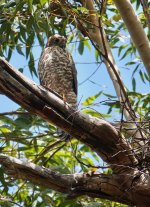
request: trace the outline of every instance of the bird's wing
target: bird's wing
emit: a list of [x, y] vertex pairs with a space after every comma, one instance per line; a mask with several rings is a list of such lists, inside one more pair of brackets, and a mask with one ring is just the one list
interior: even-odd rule
[[72, 68], [73, 84], [73, 88], [76, 95], [77, 95], [78, 91], [78, 87], [77, 76], [77, 72], [74, 61], [70, 53], [68, 51], [68, 55], [71, 62]]
[[74, 91], [77, 96], [78, 93], [78, 87], [77, 76], [77, 72], [74, 61], [73, 60], [72, 66], [73, 80], [74, 87]]

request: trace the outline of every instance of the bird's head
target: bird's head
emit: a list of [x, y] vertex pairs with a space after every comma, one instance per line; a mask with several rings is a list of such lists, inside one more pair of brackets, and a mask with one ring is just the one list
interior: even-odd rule
[[49, 37], [48, 41], [46, 45], [46, 47], [57, 46], [62, 47], [60, 48], [65, 48], [66, 46], [67, 39], [63, 36], [61, 36], [57, 34], [54, 35]]

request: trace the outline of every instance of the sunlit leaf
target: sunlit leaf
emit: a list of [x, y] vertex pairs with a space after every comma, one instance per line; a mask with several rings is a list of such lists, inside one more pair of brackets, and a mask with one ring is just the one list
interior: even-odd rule
[[33, 0], [28, 0], [29, 11], [32, 12], [32, 6]]
[[49, 1], [47, 0], [40, 0], [40, 2], [42, 6]]
[[82, 111], [82, 112], [90, 115], [94, 117], [101, 118], [108, 118], [112, 116], [109, 114], [103, 114], [96, 111], [92, 109], [85, 109], [83, 110]]
[[111, 18], [115, 21], [118, 22], [121, 18], [121, 17], [118, 13], [117, 15], [115, 15]]
[[101, 91], [99, 92], [95, 95], [87, 98], [83, 103], [82, 105], [85, 106], [91, 105], [103, 92], [104, 91]]

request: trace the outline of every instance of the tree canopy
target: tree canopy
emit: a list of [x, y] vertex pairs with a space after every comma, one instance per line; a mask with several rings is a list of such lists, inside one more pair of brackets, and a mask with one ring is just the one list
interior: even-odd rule
[[[150, 24], [149, 3], [145, 0], [66, 0], [0, 0], [0, 7], [0, 85], [1, 99], [5, 95], [20, 105], [16, 111], [0, 112], [0, 134], [1, 142], [0, 165], [1, 189], [0, 206], [6, 206], [68, 207], [125, 206], [148, 206], [150, 201], [149, 176], [150, 176], [149, 129], [150, 95], [148, 91], [150, 70]], [[7, 62], [19, 61], [22, 56], [26, 62], [28, 71], [33, 79], [38, 78], [37, 69], [38, 60], [36, 51], [44, 48], [48, 37], [57, 33], [66, 37], [68, 41], [68, 46], [73, 55], [75, 50], [81, 57], [87, 59], [87, 50], [94, 58], [94, 64], [90, 59], [86, 62], [81, 62], [80, 67], [85, 67], [85, 64], [91, 64], [92, 69], [90, 75], [86, 76], [89, 72], [85, 69], [82, 81], [83, 87], [85, 82], [99, 89], [84, 100], [79, 101], [79, 110], [75, 111], [68, 105], [66, 106], [56, 94], [43, 88], [24, 76], [25, 72], [24, 64], [17, 70]], [[91, 78], [101, 67], [105, 67], [110, 79], [108, 85], [113, 84], [115, 95], [111, 90], [107, 93], [98, 85], [102, 84]], [[74, 137], [67, 142], [57, 136], [56, 125]], [[126, 84], [127, 76], [130, 83], [131, 87]], [[102, 73], [98, 73], [104, 78]], [[118, 120], [113, 120], [118, 116]]]

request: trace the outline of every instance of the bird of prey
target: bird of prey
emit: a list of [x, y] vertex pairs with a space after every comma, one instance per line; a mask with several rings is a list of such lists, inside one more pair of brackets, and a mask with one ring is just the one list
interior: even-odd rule
[[66, 46], [67, 39], [63, 36], [56, 34], [57, 35], [50, 36], [46, 45], [46, 46], [42, 52], [39, 62], [38, 67], [39, 76], [41, 85], [50, 90], [50, 91], [54, 91], [56, 93], [60, 96], [61, 96], [65, 103], [67, 102], [69, 104], [75, 109], [77, 109], [77, 73], [73, 59], [70, 53], [67, 51]]

